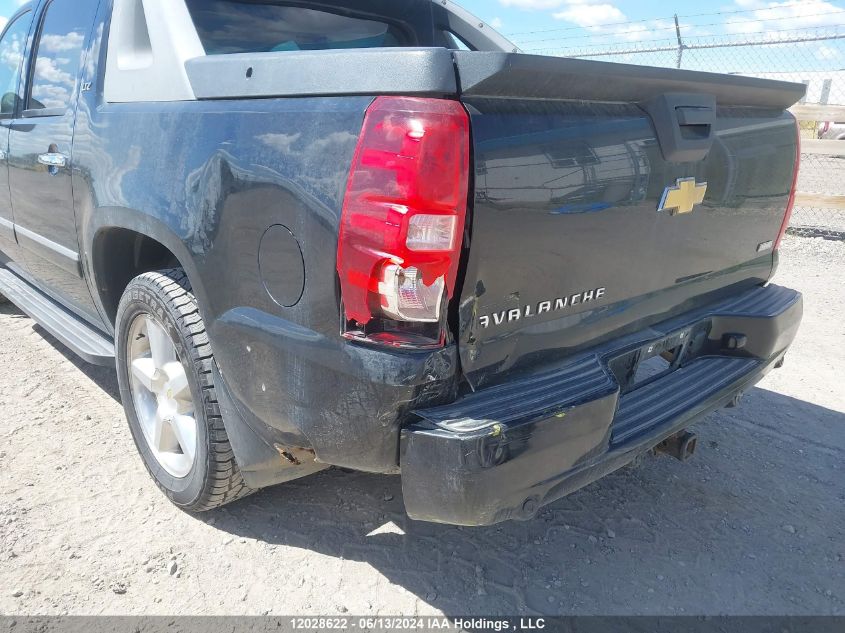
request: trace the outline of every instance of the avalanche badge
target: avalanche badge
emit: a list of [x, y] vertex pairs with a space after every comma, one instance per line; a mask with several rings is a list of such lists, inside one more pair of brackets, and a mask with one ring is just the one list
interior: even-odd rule
[[707, 183], [698, 184], [694, 178], [686, 178], [682, 179], [678, 179], [676, 186], [667, 187], [664, 193], [659, 206], [658, 211], [664, 211], [668, 212], [672, 215], [685, 214], [691, 213], [697, 205], [702, 204], [707, 190]]

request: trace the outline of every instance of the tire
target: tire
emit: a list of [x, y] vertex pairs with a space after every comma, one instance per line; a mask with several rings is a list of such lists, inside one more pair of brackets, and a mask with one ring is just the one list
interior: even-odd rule
[[[143, 274], [131, 281], [126, 289], [119, 305], [116, 323], [117, 371], [122, 401], [133, 438], [147, 470], [164, 494], [178, 507], [195, 512], [208, 511], [245, 497], [255, 491], [246, 486], [235, 459], [220, 413], [212, 372], [214, 360], [204, 323], [187, 277], [181, 268]], [[182, 405], [174, 404], [174, 409], [192, 410], [191, 415], [162, 415], [169, 403], [177, 403], [170, 387], [163, 396], [162, 381], [172, 374], [181, 376], [179, 391]], [[156, 367], [153, 340], [157, 352], [164, 348], [165, 341], [172, 344], [166, 373], [159, 369], [145, 374], [139, 368], [143, 366]], [[194, 426], [174, 423], [174, 418], [184, 420], [194, 417]], [[148, 357], [141, 358], [136, 352], [146, 344]], [[170, 440], [166, 450], [161, 449], [166, 437]], [[184, 432], [184, 428], [192, 428], [194, 433]], [[196, 447], [192, 455], [190, 446]]]

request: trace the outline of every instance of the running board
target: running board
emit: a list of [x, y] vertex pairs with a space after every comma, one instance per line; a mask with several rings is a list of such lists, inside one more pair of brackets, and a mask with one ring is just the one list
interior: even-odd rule
[[68, 348], [89, 363], [104, 366], [114, 366], [115, 358], [114, 344], [105, 334], [101, 333], [46, 295], [6, 268], [0, 268], [0, 293], [8, 299]]

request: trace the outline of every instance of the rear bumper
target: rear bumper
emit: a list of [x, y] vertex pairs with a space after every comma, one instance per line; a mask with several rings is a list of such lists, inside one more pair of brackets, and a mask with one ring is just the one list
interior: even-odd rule
[[[803, 308], [801, 294], [788, 289], [768, 285], [716, 306], [680, 317], [587, 353], [561, 366], [472, 394], [448, 406], [416, 411], [421, 421], [403, 431], [400, 456], [404, 499], [408, 515], [419, 520], [464, 525], [489, 525], [510, 519], [528, 519], [550, 503], [623, 466], [683, 428], [731, 401], [737, 393], [747, 390], [782, 360], [799, 327]], [[615, 360], [687, 334], [706, 337], [701, 343], [701, 353], [663, 377], [624, 392], [620, 380], [611, 368]], [[747, 338], [742, 350], [723, 349], [724, 334], [737, 334]]]

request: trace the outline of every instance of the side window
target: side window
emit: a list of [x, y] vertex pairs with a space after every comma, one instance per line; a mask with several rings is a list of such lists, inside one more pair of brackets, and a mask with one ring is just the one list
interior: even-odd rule
[[0, 43], [0, 92], [0, 117], [7, 118], [14, 115], [17, 98], [16, 90], [32, 17], [30, 11], [18, 17], [7, 29]]
[[35, 64], [32, 73], [31, 89], [28, 97], [27, 110], [61, 110], [70, 108], [78, 78], [85, 41], [92, 24], [97, 6], [97, 2], [90, 0], [53, 0], [47, 7], [40, 31]]
[[450, 31], [444, 31], [443, 34], [447, 44], [447, 48], [453, 50], [468, 51], [475, 50], [461, 38], [456, 34]]

